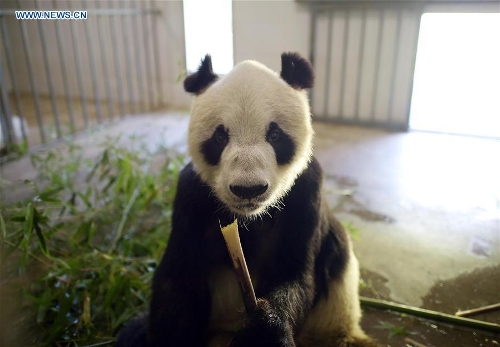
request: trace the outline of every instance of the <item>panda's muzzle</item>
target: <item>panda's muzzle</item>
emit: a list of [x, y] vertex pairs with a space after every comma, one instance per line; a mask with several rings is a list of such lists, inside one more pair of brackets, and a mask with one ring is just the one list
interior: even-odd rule
[[241, 199], [249, 199], [249, 200], [257, 197], [261, 195], [266, 192], [268, 188], [268, 184], [260, 184], [258, 185], [247, 186], [237, 185], [230, 185], [230, 189], [232, 193], [236, 196]]

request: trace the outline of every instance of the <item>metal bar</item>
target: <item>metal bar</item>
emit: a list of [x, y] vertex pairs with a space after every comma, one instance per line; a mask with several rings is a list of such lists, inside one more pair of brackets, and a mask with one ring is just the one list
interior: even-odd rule
[[[100, 53], [102, 68], [102, 72], [104, 81], [106, 100], [107, 98], [108, 114], [111, 121], [114, 117], [114, 110], [113, 99], [111, 93], [110, 79], [108, 72], [108, 67], [106, 51], [106, 46], [104, 40], [104, 35], [102, 31], [102, 21], [103, 17], [100, 16], [96, 18], [97, 24], [97, 33], [99, 44]], [[95, 5], [98, 10], [99, 5], [99, 1], [96, 1]]]
[[359, 111], [361, 100], [361, 84], [364, 70], [362, 65], [364, 56], [365, 38], [366, 25], [367, 15], [367, 10], [363, 8], [362, 13], [361, 32], [359, 49], [358, 56], [358, 73], [356, 83], [356, 95], [355, 110], [354, 114], [356, 120], [360, 118]]
[[[144, 97], [144, 90], [142, 80], [142, 72], [141, 74], [142, 63], [140, 51], [141, 50], [137, 48], [141, 46], [140, 45], [138, 33], [139, 27], [138, 29], [138, 24], [139, 18], [135, 18], [135, 20], [132, 20], [132, 27], [133, 33], [134, 47], [136, 47], [135, 52], [136, 73], [136, 77], [138, 84], [139, 106], [140, 111], [144, 113], [144, 106], [142, 100], [143, 95]], [[133, 7], [137, 6], [136, 5], [136, 0], [131, 1]]]
[[147, 15], [142, 15], [143, 36], [144, 44], [144, 51], [145, 71], [144, 75], [146, 80], [147, 91], [149, 104], [149, 110], [153, 109], [153, 90], [152, 88], [153, 84], [149, 75], [151, 70], [150, 60], [149, 58], [150, 54], [149, 43], [149, 37], [147, 29], [148, 29], [147, 20]]
[[[82, 109], [82, 115], [84, 120], [85, 128], [89, 127], [89, 117], [87, 105], [86, 100], [86, 94], [83, 82], [83, 76], [80, 57], [79, 42], [76, 32], [75, 26], [78, 21], [71, 21], [70, 26], [72, 42], [73, 49], [73, 53], [75, 58], [75, 62], [77, 77], [78, 86], [80, 97], [80, 101]], [[67, 4], [69, 9], [71, 6], [71, 2], [72, 1], [68, 0]]]
[[12, 120], [12, 112], [7, 91], [7, 86], [2, 67], [0, 65], [0, 121], [1, 129], [3, 133], [3, 144], [8, 150], [16, 142]]
[[421, 6], [434, 5], [454, 5], [458, 4], [463, 5], [492, 5], [492, 8], [498, 9], [498, 0], [460, 0], [456, 1], [442, 0], [380, 0], [375, 1], [371, 0], [347, 0], [335, 1], [313, 0], [297, 0], [297, 2], [305, 5], [309, 5], [314, 8], [320, 10], [327, 8], [343, 8], [348, 7], [352, 9], [357, 8], [361, 8], [367, 6], [374, 8], [407, 8], [413, 6], [417, 8]]
[[[111, 41], [114, 61], [115, 75], [116, 77], [117, 91], [119, 103], [119, 110], [120, 116], [125, 116], [124, 104], [123, 91], [122, 78], [120, 66], [119, 61], [116, 30], [116, 18], [109, 18], [109, 25]], [[113, 6], [113, 0], [109, 1], [109, 6]]]
[[[53, 86], [51, 73], [48, 55], [46, 38], [45, 37], [45, 29], [43, 25], [41, 20], [37, 21], [43, 58], [43, 62], [47, 81], [47, 85], [49, 90], [51, 106], [55, 123], [57, 138], [62, 136], [60, 124], [59, 117], [55, 95], [55, 91]], [[34, 2], [36, 9], [39, 9], [39, 5], [38, 0]]]
[[388, 105], [388, 118], [390, 121], [393, 119], [394, 97], [396, 81], [400, 48], [400, 43], [402, 20], [402, 11], [400, 10], [397, 15], [396, 32], [394, 43], [393, 60], [393, 70], [392, 72]]
[[375, 118], [375, 112], [377, 97], [379, 75], [381, 56], [381, 50], [383, 35], [383, 26], [385, 15], [385, 11], [380, 9], [379, 16], [379, 25], [378, 33], [377, 48], [375, 58], [375, 66], [374, 64], [375, 73], [372, 88], [372, 106], [371, 119], [374, 120]]
[[[42, 115], [40, 103], [38, 90], [36, 84], [35, 76], [33, 66], [31, 59], [31, 54], [29, 42], [26, 25], [26, 21], [19, 21], [21, 29], [22, 38], [25, 57], [28, 71], [28, 75], [31, 89], [35, 106], [36, 114], [37, 121], [41, 139], [42, 143], [46, 142], [45, 132]], [[16, 5], [20, 8], [19, 0], [18, 0]]]
[[[86, 20], [84, 24], [85, 34], [86, 41], [91, 75], [91, 79], [92, 87], [94, 95], [94, 102], [96, 107], [97, 119], [98, 123], [102, 123], [102, 113], [99, 93], [97, 81], [97, 77], [95, 65], [95, 56], [93, 47], [93, 43], [91, 41], [91, 37], [92, 35], [88, 20]], [[86, 7], [86, 0], [83, 1], [84, 7]]]
[[331, 59], [332, 42], [333, 32], [333, 16], [334, 12], [333, 11], [329, 13], [328, 23], [327, 42], [327, 53], [325, 79], [325, 87], [324, 98], [323, 113], [328, 116], [328, 102], [329, 98], [328, 98], [330, 91], [330, 81]]
[[347, 52], [348, 45], [349, 29], [350, 13], [350, 9], [345, 12], [346, 16], [344, 24], [344, 28], [343, 47], [341, 76], [339, 102], [339, 118], [343, 118], [344, 109], [345, 87], [346, 72]]
[[415, 42], [414, 53], [412, 57], [411, 67], [411, 71], [414, 73], [411, 75], [410, 88], [409, 93], [407, 110], [406, 117], [404, 125], [405, 129], [403, 130], [408, 131], [409, 127], [411, 107], [411, 103], [413, 91], [414, 83], [414, 79], [416, 63], [417, 54], [419, 38], [421, 19], [423, 12], [423, 7], [416, 11], [418, 11], [416, 14], [417, 19], [416, 20], [416, 39], [413, 41]]
[[[22, 109], [20, 99], [19, 87], [17, 83], [16, 75], [15, 75], [12, 61], [11, 52], [10, 42], [7, 33], [7, 29], [4, 17], [0, 17], [0, 30], [5, 51], [5, 57], [6, 61], [12, 88], [14, 95], [15, 102], [17, 110], [17, 114], [22, 118], [20, 119], [25, 119]], [[21, 121], [21, 131], [23, 140], [27, 140], [27, 130], [25, 127], [25, 123]]]
[[[157, 106], [160, 107], [163, 105], [163, 97], [162, 76], [161, 69], [159, 48], [158, 29], [157, 23], [159, 14], [153, 14], [151, 19], [152, 21], [153, 48], [154, 65], [154, 69], [156, 78], [156, 96]], [[154, 7], [154, 0], [150, 0], [151, 10], [155, 12]]]
[[[313, 67], [315, 66], [315, 50], [316, 46], [317, 28], [317, 16], [318, 16], [317, 12], [313, 9], [311, 9], [310, 30], [310, 36], [309, 43], [310, 41], [309, 54], [309, 59]], [[311, 109], [315, 103], [313, 102], [315, 93], [314, 92], [314, 88], [313, 88], [309, 90], [309, 96], [310, 102], [312, 106], [311, 105]]]
[[[60, 21], [56, 20], [54, 24], [55, 24], [56, 37], [57, 41], [57, 47], [59, 58], [61, 65], [61, 69], [63, 84], [65, 92], [64, 94], [65, 96], [68, 112], [69, 119], [71, 127], [71, 132], [74, 132], [76, 128], [74, 118], [74, 112], [71, 98], [70, 93], [67, 70], [66, 61], [64, 51], [62, 47], [62, 40], [60, 26]], [[51, 5], [56, 9], [57, 7], [57, 1], [53, 0]]]
[[401, 123], [397, 123], [381, 120], [372, 120], [368, 119], [356, 120], [352, 118], [333, 118], [326, 115], [319, 114], [315, 116], [315, 120], [327, 123], [347, 125], [360, 125], [368, 127], [378, 128], [382, 129], [398, 131], [405, 131], [405, 130]]
[[132, 56], [131, 47], [132, 45], [128, 43], [128, 29], [124, 23], [128, 17], [122, 16], [120, 21], [120, 25], [122, 36], [122, 40], [124, 51], [126, 70], [128, 93], [129, 102], [128, 103], [130, 112], [135, 114], [135, 108], [134, 104], [135, 100], [134, 87], [132, 75], [132, 71], [131, 56]]

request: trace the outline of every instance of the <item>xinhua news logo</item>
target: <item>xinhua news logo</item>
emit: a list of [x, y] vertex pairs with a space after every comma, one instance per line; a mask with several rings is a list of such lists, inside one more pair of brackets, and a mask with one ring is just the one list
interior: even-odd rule
[[59, 20], [64, 19], [68, 20], [79, 19], [87, 19], [87, 11], [67, 11], [69, 10], [61, 11], [54, 11], [47, 10], [43, 11], [15, 11], [16, 18], [19, 20]]

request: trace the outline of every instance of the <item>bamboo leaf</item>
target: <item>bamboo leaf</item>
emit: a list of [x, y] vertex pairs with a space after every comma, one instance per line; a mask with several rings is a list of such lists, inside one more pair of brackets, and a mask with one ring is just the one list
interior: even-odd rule
[[49, 250], [48, 250], [46, 241], [41, 229], [38, 225], [39, 224], [35, 224], [34, 228], [37, 236], [40, 248], [45, 256], [48, 257], [50, 257]]
[[91, 324], [91, 299], [88, 292], [85, 292], [85, 294], [83, 300], [83, 309], [82, 320], [85, 326], [86, 324], [87, 326]]
[[37, 323], [39, 324], [43, 323], [46, 315], [50, 305], [51, 290], [48, 287], [44, 292], [41, 299], [39, 299], [37, 303], [39, 304], [37, 315]]
[[1, 230], [2, 239], [6, 239], [7, 235], [6, 227], [5, 222], [1, 214], [0, 215], [0, 232]]
[[33, 230], [34, 222], [34, 208], [32, 203], [31, 202], [27, 204], [24, 226], [24, 239], [29, 240], [30, 237]]
[[54, 199], [53, 196], [57, 194], [63, 190], [65, 188], [60, 186], [61, 187], [57, 187], [44, 192], [38, 195], [38, 196], [40, 199], [40, 200], [48, 202], [59, 202], [59, 200], [58, 199]]
[[26, 218], [26, 212], [22, 212], [22, 213], [12, 216], [9, 219], [14, 222], [25, 222]]

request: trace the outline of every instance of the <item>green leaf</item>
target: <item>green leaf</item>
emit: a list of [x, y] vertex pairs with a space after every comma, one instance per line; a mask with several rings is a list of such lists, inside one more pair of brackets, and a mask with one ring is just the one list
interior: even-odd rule
[[41, 249], [43, 253], [46, 257], [50, 257], [49, 250], [48, 250], [45, 238], [42, 232], [40, 226], [39, 228], [38, 224], [35, 224], [34, 228], [36, 232], [37, 238], [38, 236], [38, 241]]
[[49, 221], [49, 218], [41, 213], [36, 209], [34, 207], [34, 220], [35, 224], [39, 222], [45, 222]]
[[22, 212], [18, 214], [10, 217], [9, 219], [14, 222], [25, 222], [26, 218], [26, 213], [24, 212]]
[[408, 334], [407, 330], [403, 327], [394, 326], [389, 332], [388, 337], [390, 339], [396, 336], [400, 335], [405, 336], [403, 335], [408, 335]]
[[58, 187], [51, 189], [40, 194], [37, 196], [41, 199], [40, 200], [48, 202], [59, 202], [59, 200], [53, 198], [53, 196], [57, 194], [65, 188], [62, 187]]
[[36, 191], [36, 186], [34, 182], [30, 180], [27, 180], [27, 179], [22, 182], [27, 185], [31, 188]]
[[389, 330], [388, 337], [390, 339], [396, 336], [401, 335], [408, 335], [408, 332], [405, 327], [401, 326], [396, 326], [390, 323], [380, 321], [379, 323], [381, 323], [379, 325], [375, 326], [376, 329]]
[[7, 233], [5, 223], [3, 218], [1, 214], [0, 215], [0, 231], [3, 239], [6, 239]]
[[24, 238], [28, 241], [30, 237], [33, 230], [34, 224], [34, 214], [35, 216], [33, 204], [31, 202], [27, 204], [24, 226]]
[[47, 288], [44, 292], [41, 299], [39, 299], [37, 303], [39, 304], [37, 315], [37, 323], [39, 324], [43, 323], [48, 309], [49, 309], [50, 302], [51, 296], [51, 289]]

